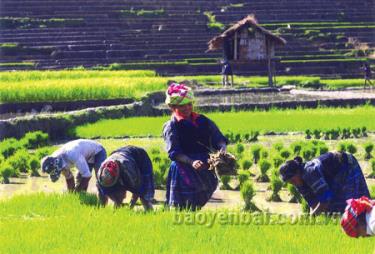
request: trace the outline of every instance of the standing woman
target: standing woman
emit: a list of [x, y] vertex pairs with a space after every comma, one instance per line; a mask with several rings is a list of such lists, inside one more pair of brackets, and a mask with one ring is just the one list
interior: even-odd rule
[[166, 147], [169, 157], [172, 161], [167, 180], [166, 204], [171, 207], [185, 208], [195, 210], [204, 206], [208, 201], [217, 187], [218, 181], [214, 172], [208, 170], [209, 167], [207, 162], [210, 150], [217, 150], [226, 151], [227, 140], [222, 134], [216, 125], [208, 118], [193, 111], [194, 96], [191, 88], [184, 85], [173, 83], [169, 87], [166, 93], [166, 103], [170, 108], [172, 112], [172, 118], [163, 126], [163, 135], [166, 143]]
[[344, 213], [346, 205], [346, 200], [359, 198], [363, 196], [369, 197], [369, 191], [362, 171], [356, 159], [353, 155], [342, 152], [328, 152], [311, 161], [303, 163], [301, 157], [297, 157], [293, 160], [289, 160], [280, 167], [280, 174], [283, 180], [294, 185], [302, 195], [312, 210], [312, 215], [317, 215], [323, 212], [331, 213], [336, 212]]

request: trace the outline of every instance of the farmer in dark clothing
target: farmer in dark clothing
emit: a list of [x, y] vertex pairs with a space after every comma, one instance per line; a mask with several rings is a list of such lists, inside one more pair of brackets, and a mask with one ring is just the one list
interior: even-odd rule
[[363, 196], [369, 197], [369, 191], [362, 171], [355, 157], [350, 154], [338, 152], [328, 152], [313, 160], [303, 163], [302, 158], [298, 157], [283, 164], [280, 169], [280, 174], [283, 180], [296, 186], [299, 191], [312, 209], [312, 214], [317, 215], [323, 212], [331, 213], [336, 212], [344, 213], [347, 199], [356, 198]]
[[371, 80], [372, 77], [371, 68], [369, 64], [369, 63], [365, 62], [367, 63], [364, 63], [362, 69], [364, 72], [364, 77], [365, 81], [364, 83], [364, 87], [368, 86], [372, 86], [373, 84]]
[[120, 207], [126, 195], [126, 191], [132, 192], [132, 198], [130, 203], [130, 207], [133, 208], [139, 197], [145, 210], [149, 210], [152, 209], [152, 201], [154, 197], [154, 187], [152, 163], [148, 155], [144, 149], [133, 146], [125, 146], [113, 152], [103, 163], [98, 173], [97, 185], [100, 201], [102, 205], [106, 205], [109, 197], [114, 203], [116, 207]]
[[214, 171], [208, 170], [208, 159], [210, 150], [217, 150], [226, 151], [227, 140], [222, 134], [216, 125], [209, 119], [203, 115], [193, 112], [194, 95], [190, 88], [182, 84], [174, 84], [170, 85], [167, 91], [167, 95], [166, 104], [171, 108], [172, 114], [171, 120], [166, 123], [163, 128], [163, 134], [166, 144], [169, 157], [172, 161], [169, 171], [167, 181], [166, 204], [171, 207], [185, 208], [194, 210], [203, 207], [208, 201], [216, 189], [218, 184], [218, 180]]
[[[228, 85], [232, 86], [233, 84], [233, 72], [231, 66], [227, 60], [225, 60], [223, 61], [222, 74], [222, 82], [223, 86], [227, 86]], [[231, 82], [229, 82], [229, 76], [231, 76]]]

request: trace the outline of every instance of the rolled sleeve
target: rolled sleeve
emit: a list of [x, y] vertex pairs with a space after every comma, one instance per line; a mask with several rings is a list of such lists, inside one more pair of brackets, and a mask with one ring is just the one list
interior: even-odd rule
[[183, 152], [181, 148], [179, 140], [177, 131], [174, 127], [172, 121], [169, 121], [164, 125], [163, 130], [163, 136], [166, 143], [166, 149], [170, 159], [175, 161], [175, 159], [178, 154], [182, 154]]

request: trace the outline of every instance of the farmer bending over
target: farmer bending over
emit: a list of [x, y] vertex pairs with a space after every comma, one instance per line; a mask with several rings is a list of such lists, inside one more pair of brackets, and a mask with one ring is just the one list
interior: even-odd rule
[[[82, 139], [78, 139], [65, 144], [51, 155], [43, 158], [41, 162], [42, 168], [42, 172], [48, 173], [52, 182], [56, 182], [59, 178], [61, 173], [65, 176], [66, 180], [67, 188], [70, 191], [86, 191], [92, 174], [91, 175], [92, 167], [97, 172], [101, 164], [106, 158], [106, 152], [102, 145], [95, 141]], [[76, 178], [76, 183], [73, 175], [71, 171], [71, 167], [76, 167], [78, 171]]]
[[297, 157], [293, 160], [290, 160], [281, 166], [280, 173], [283, 181], [293, 184], [303, 196], [312, 210], [311, 215], [317, 215], [323, 212], [331, 213], [336, 212], [344, 213], [346, 205], [346, 200], [353, 198], [359, 198], [363, 196], [369, 197], [369, 191], [362, 171], [355, 157], [350, 154], [338, 152], [328, 152], [313, 160], [303, 163], [301, 157]]
[[357, 238], [357, 237], [375, 236], [375, 200], [371, 200], [364, 196], [358, 199], [353, 199], [347, 200], [347, 206], [341, 220], [341, 225], [344, 231], [348, 236]]
[[154, 197], [154, 187], [152, 163], [148, 155], [144, 149], [133, 146], [125, 146], [113, 152], [104, 162], [99, 170], [97, 184], [99, 198], [102, 205], [106, 205], [108, 201], [108, 196], [114, 203], [115, 207], [120, 207], [126, 196], [126, 191], [132, 192], [132, 198], [130, 203], [130, 207], [133, 208], [139, 197], [145, 210], [149, 210], [152, 209], [152, 201]]

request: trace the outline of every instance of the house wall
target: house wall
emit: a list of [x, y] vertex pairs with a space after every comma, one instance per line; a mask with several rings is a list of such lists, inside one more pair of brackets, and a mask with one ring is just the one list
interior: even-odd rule
[[[242, 29], [239, 33], [239, 60], [266, 60], [267, 58], [266, 41], [266, 35], [257, 31], [251, 32], [246, 28]], [[271, 50], [271, 57], [275, 56], [274, 55], [274, 47], [272, 46], [270, 50]]]

